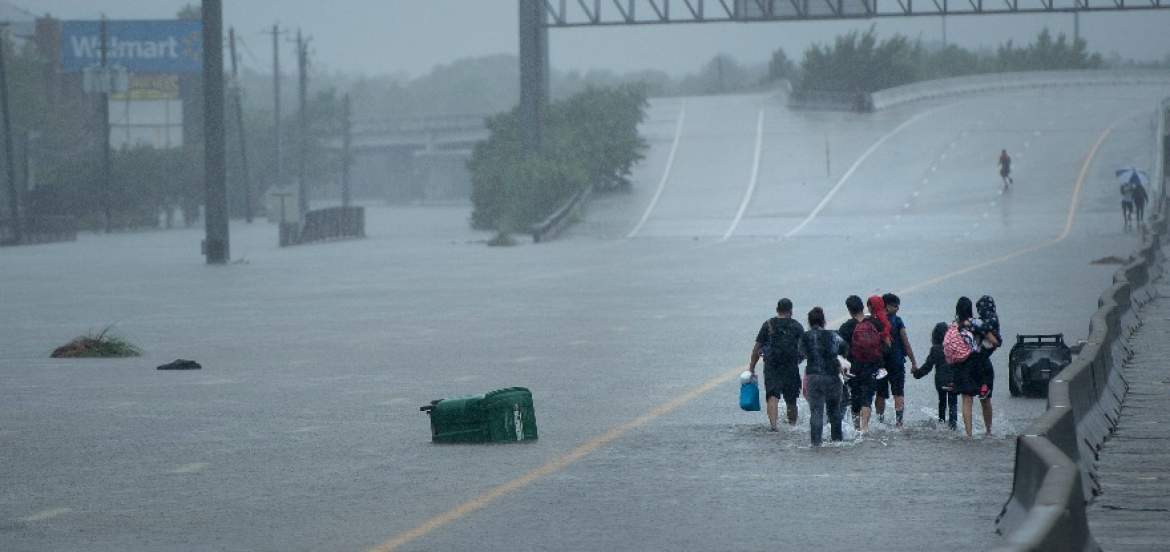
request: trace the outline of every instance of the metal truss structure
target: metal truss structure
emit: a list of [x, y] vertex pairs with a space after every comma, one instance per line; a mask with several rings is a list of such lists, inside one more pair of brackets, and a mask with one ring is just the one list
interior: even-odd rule
[[852, 19], [867, 19], [885, 17], [1060, 13], [1170, 9], [1170, 0], [816, 0], [543, 0], [543, 25], [550, 28], [575, 27], [702, 23], [740, 23], [778, 21]]

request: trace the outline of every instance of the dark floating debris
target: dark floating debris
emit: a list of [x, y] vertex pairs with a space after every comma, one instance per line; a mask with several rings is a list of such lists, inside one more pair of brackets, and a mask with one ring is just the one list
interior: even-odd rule
[[175, 361], [158, 366], [156, 370], [197, 370], [203, 368], [200, 364], [192, 360], [180, 359], [176, 359]]
[[1105, 264], [1115, 264], [1119, 265], [1124, 264], [1129, 260], [1114, 256], [1111, 255], [1094, 260], [1090, 264], [1104, 265]]

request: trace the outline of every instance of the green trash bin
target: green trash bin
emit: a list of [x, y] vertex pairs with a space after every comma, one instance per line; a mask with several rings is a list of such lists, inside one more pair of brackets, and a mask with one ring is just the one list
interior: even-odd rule
[[483, 395], [457, 397], [432, 401], [431, 405], [419, 408], [429, 414], [433, 443], [452, 443], [519, 442], [538, 439], [538, 435], [531, 392], [524, 387], [513, 387], [492, 391]]

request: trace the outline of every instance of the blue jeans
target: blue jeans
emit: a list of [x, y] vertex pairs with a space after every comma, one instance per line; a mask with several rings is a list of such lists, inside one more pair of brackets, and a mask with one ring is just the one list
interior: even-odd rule
[[810, 408], [810, 433], [813, 446], [821, 446], [823, 439], [824, 418], [827, 408], [830, 424], [831, 440], [840, 442], [843, 438], [842, 427], [842, 388], [840, 380], [835, 376], [812, 374], [808, 376], [807, 400]]

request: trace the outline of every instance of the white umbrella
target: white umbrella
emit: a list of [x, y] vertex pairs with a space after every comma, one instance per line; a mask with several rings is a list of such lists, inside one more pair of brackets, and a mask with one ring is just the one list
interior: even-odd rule
[[1126, 167], [1115, 171], [1115, 174], [1121, 183], [1126, 183], [1139, 184], [1144, 186], [1148, 185], [1149, 179], [1148, 174], [1144, 171], [1131, 167]]

